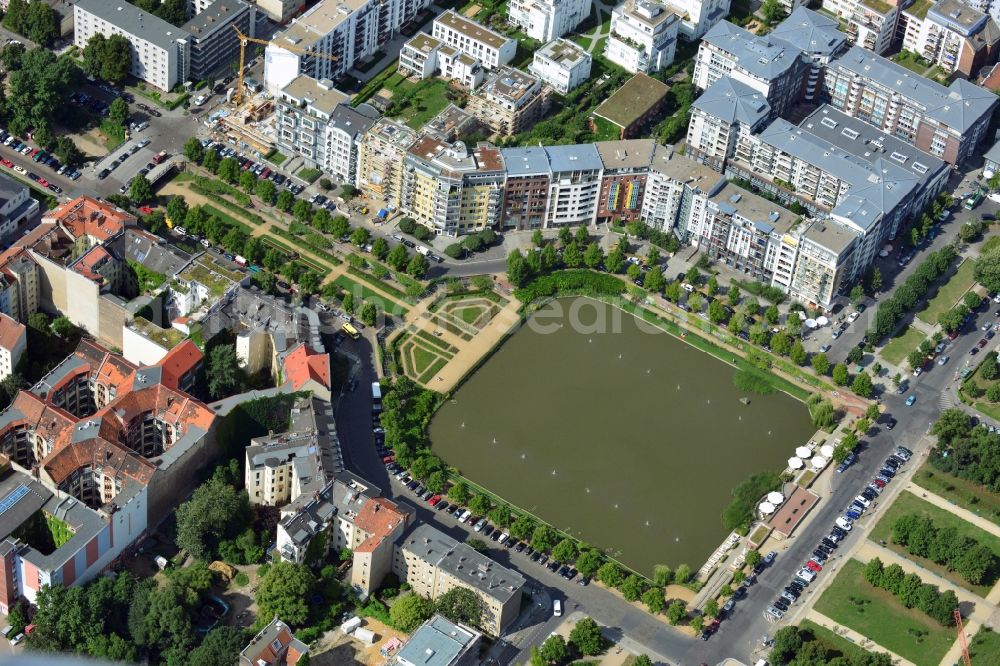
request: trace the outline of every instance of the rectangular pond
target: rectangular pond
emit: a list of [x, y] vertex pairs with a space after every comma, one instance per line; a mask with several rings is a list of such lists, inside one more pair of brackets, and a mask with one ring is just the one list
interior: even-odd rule
[[783, 469], [786, 459], [814, 433], [805, 405], [783, 393], [748, 396], [733, 385], [734, 368], [611, 306], [588, 298], [559, 299], [544, 306], [489, 359], [438, 412], [429, 429], [434, 451], [470, 479], [564, 531], [608, 552], [638, 571], [650, 575], [655, 564], [701, 566], [726, 535], [720, 518], [735, 486], [754, 472]]

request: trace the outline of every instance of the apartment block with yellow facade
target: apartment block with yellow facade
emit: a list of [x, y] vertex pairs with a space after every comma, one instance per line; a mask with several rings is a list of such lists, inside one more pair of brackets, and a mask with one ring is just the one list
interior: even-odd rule
[[382, 118], [369, 129], [362, 140], [359, 148], [356, 184], [368, 198], [398, 208], [400, 204], [400, 195], [402, 188], [404, 156], [417, 139], [417, 134], [405, 125], [387, 118]]

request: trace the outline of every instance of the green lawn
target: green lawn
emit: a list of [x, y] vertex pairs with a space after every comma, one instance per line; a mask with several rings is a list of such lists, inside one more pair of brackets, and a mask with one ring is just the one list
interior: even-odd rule
[[887, 361], [895, 365], [899, 365], [903, 363], [911, 352], [914, 351], [925, 338], [924, 334], [912, 327], [908, 327], [900, 336], [892, 338], [883, 348], [881, 352], [882, 357]]
[[917, 564], [955, 584], [983, 597], [988, 594], [998, 574], [995, 570], [988, 575], [988, 585], [974, 585], [968, 582], [956, 572], [948, 571], [947, 567], [938, 564], [929, 559], [909, 554], [904, 546], [893, 543], [891, 539], [891, 525], [902, 516], [916, 513], [930, 518], [937, 528], [955, 528], [959, 536], [967, 536], [990, 548], [996, 555], [1000, 556], [1000, 538], [983, 530], [945, 510], [938, 507], [922, 499], [910, 492], [904, 490], [884, 513], [869, 535], [870, 540], [877, 542], [885, 541], [888, 548], [903, 555]]
[[480, 306], [472, 306], [470, 307], [462, 308], [457, 311], [457, 313], [464, 322], [471, 325], [475, 323], [483, 313], [484, 309]]
[[969, 644], [969, 650], [971, 661], [974, 666], [1000, 666], [1000, 635], [986, 627], [982, 627]]
[[930, 324], [937, 324], [939, 315], [949, 310], [959, 302], [963, 296], [976, 282], [973, 276], [975, 262], [970, 260], [964, 260], [960, 265], [953, 276], [943, 285], [939, 289], [936, 295], [931, 299], [926, 308], [916, 315], [923, 321]]
[[585, 49], [589, 49], [592, 42], [590, 38], [580, 35], [576, 35], [571, 39], [580, 46]]
[[937, 469], [928, 463], [924, 463], [917, 471], [913, 478], [914, 483], [946, 499], [956, 505], [972, 512], [983, 518], [1000, 525], [1000, 494], [990, 492], [987, 488], [964, 479], [948, 474]]
[[266, 159], [272, 163], [272, 164], [280, 166], [288, 157], [276, 149], [274, 149], [266, 155]]
[[836, 657], [828, 653], [839, 653], [839, 656], [844, 656], [850, 659], [855, 660], [870, 652], [843, 637], [836, 634], [828, 629], [809, 620], [802, 620], [799, 624], [800, 629], [807, 629], [814, 635], [815, 639], [827, 649], [828, 657]]
[[322, 175], [322, 171], [316, 168], [308, 167], [304, 167], [297, 172], [297, 176], [310, 183], [311, 183], [317, 179]]
[[426, 384], [438, 374], [448, 362], [444, 358], [440, 358], [429, 367], [418, 379], [419, 382]]
[[834, 582], [828, 587], [815, 605], [816, 610], [838, 623], [866, 636], [879, 645], [920, 666], [937, 666], [955, 639], [953, 629], [942, 626], [919, 610], [906, 608], [894, 597], [884, 590], [875, 588], [865, 581], [862, 574], [863, 564], [855, 559], [844, 563]]
[[352, 279], [345, 275], [342, 275], [335, 279], [334, 284], [349, 292], [354, 296], [356, 306], [359, 305], [358, 298], [365, 300], [371, 300], [387, 312], [395, 313], [407, 311], [394, 301], [381, 294], [370, 289], [363, 284]]
[[440, 357], [417, 344], [412, 344], [412, 358], [414, 374], [420, 376], [433, 362]]
[[394, 85], [394, 92], [410, 92], [411, 94], [406, 105], [397, 111], [397, 117], [413, 129], [419, 129], [446, 107], [449, 102], [446, 92], [449, 84], [445, 79], [434, 78], [422, 81], [416, 84], [403, 80]]
[[601, 117], [594, 117], [593, 119], [596, 129], [595, 141], [618, 141], [621, 137], [621, 127]]

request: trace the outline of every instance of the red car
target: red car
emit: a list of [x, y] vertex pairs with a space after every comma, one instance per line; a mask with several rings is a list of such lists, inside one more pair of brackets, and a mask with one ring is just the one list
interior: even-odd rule
[[43, 187], [47, 187], [49, 183], [43, 178], [39, 178], [37, 182]]
[[950, 340], [954, 340], [958, 337], [959, 333], [958, 331], [954, 331], [950, 333], [949, 332], [948, 337]]
[[428, 503], [430, 506], [434, 506], [440, 502], [442, 498], [440, 494], [436, 494], [429, 498]]
[[806, 562], [805, 566], [814, 572], [818, 572], [822, 571], [822, 566], [813, 560], [810, 560]]
[[272, 172], [269, 168], [266, 168], [261, 172], [260, 177], [262, 179], [268, 179], [270, 176]]
[[394, 462], [395, 460], [395, 456], [390, 454], [391, 455], [387, 455], [382, 458], [383, 463], [387, 463]]
[[885, 488], [886, 484], [883, 480], [879, 479], [875, 478], [877, 479], [873, 479], [872, 483], [879, 487], [880, 489]]
[[36, 148], [32, 150], [28, 156], [32, 158], [33, 158], [39, 153], [40, 149]]
[[4, 167], [11, 168], [14, 166], [13, 162], [7, 159], [2, 159], [0, 162]]

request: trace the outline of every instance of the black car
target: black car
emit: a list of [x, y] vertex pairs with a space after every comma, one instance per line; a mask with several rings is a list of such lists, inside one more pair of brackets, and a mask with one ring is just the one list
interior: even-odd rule
[[784, 591], [786, 592], [796, 599], [801, 595], [801, 591], [796, 589], [790, 585], [786, 587], [785, 586]]
[[752, 573], [748, 575], [744, 582], [745, 585], [750, 586], [756, 584], [757, 580], [757, 573]]
[[538, 552], [534, 552], [530, 557], [531, 561], [534, 562], [538, 562], [542, 554]]
[[866, 488], [866, 489], [862, 491], [861, 495], [865, 498], [870, 501], [874, 501], [878, 496], [876, 492], [870, 488]]
[[105, 168], [98, 174], [98, 178], [101, 180], [105, 179], [109, 174], [110, 176], [110, 170], [106, 168]]
[[495, 533], [499, 533], [499, 530], [496, 530], [492, 525], [486, 525], [481, 532], [484, 537], [489, 537]]
[[538, 561], [539, 564], [544, 565], [548, 562], [548, 555], [544, 553], [542, 553]]
[[740, 585], [733, 593], [733, 599], [737, 600], [741, 599], [747, 595], [747, 587], [744, 585]]
[[758, 575], [766, 568], [765, 565], [761, 562], [758, 563], [758, 564], [753, 567], [753, 573]]
[[897, 425], [898, 421], [894, 418], [890, 418], [886, 423], [886, 426], [885, 426], [887, 430], [891, 430]]
[[557, 561], [551, 560], [546, 564], [546, 568], [555, 573], [558, 571], [560, 565]]
[[891, 458], [887, 458], [884, 462], [884, 466], [890, 468], [894, 470], [898, 470], [901, 465], [898, 461]]
[[803, 585], [797, 581], [792, 580], [789, 584], [788, 587], [801, 594], [801, 592], [805, 589]]
[[831, 549], [836, 549], [838, 544], [833, 540], [828, 537], [824, 537], [821, 541], [822, 544]]
[[789, 607], [786, 600], [780, 597], [771, 604], [782, 611], [787, 611]]
[[516, 552], [520, 553], [523, 552], [527, 545], [523, 542], [518, 542], [515, 547]]
[[887, 477], [891, 479], [895, 476], [895, 469], [884, 467], [878, 471], [879, 475]]

